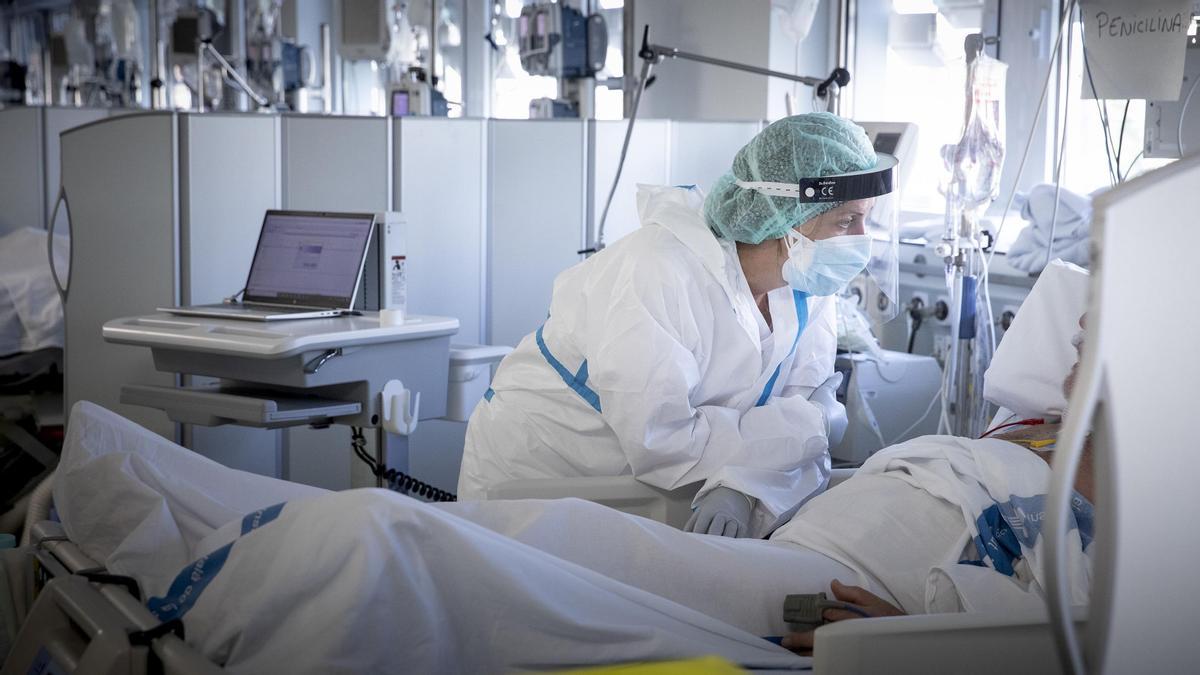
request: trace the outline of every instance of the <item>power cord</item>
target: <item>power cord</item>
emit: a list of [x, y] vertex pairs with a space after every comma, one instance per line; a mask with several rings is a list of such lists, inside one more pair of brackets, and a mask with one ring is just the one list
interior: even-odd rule
[[366, 438], [361, 427], [351, 427], [352, 439], [351, 445], [355, 455], [368, 466], [375, 477], [385, 479], [388, 489], [415, 497], [419, 497], [431, 502], [453, 502], [458, 501], [457, 495], [440, 489], [376, 461], [366, 451]]

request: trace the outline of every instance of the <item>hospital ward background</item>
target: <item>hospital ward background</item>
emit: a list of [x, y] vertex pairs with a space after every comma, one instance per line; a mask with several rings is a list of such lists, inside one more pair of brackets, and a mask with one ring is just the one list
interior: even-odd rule
[[0, 0], [0, 673], [721, 673], [783, 671], [830, 673], [1185, 673], [1200, 670], [1200, 531], [1191, 521], [1200, 504], [1200, 382], [1196, 247], [1200, 242], [1200, 0]]

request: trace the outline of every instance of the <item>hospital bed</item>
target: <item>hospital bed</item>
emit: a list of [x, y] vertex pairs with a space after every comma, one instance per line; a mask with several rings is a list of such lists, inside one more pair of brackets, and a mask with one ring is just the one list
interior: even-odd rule
[[[22, 501], [37, 482], [46, 476], [57, 461], [56, 440], [63, 423], [62, 399], [63, 379], [63, 316], [47, 263], [49, 234], [29, 227], [0, 233], [0, 478], [0, 493], [4, 498], [0, 505], [0, 531], [15, 531]], [[66, 242], [60, 237], [55, 239], [55, 255], [62, 257]]]
[[[0, 600], [9, 605], [7, 611], [11, 617], [27, 607], [21, 636], [35, 633], [46, 637], [40, 641], [13, 639], [3, 673], [47, 672], [52, 663], [70, 672], [123, 674], [154, 672], [204, 675], [222, 670], [185, 643], [182, 624], [162, 624], [145, 607], [133, 579], [108, 575], [100, 563], [90, 558], [68, 540], [60, 524], [46, 521], [34, 525], [31, 535], [36, 547], [15, 550], [2, 557], [5, 577], [18, 580], [18, 584], [9, 583], [9, 597]], [[36, 591], [37, 601], [29, 605]]]

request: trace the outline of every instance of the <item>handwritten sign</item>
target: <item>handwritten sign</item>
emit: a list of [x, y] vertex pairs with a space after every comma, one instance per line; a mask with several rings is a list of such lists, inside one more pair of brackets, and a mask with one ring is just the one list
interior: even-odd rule
[[1192, 0], [1081, 0], [1087, 69], [1083, 76], [1082, 97], [1087, 98], [1121, 99], [1178, 100], [1181, 90], [1187, 44], [1187, 32], [1192, 20]]

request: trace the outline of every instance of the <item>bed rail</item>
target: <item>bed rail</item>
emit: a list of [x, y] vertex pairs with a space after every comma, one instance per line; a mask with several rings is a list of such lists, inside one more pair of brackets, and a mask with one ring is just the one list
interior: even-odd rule
[[135, 594], [137, 583], [122, 577], [107, 575], [105, 568], [70, 541], [60, 523], [42, 522], [34, 526], [31, 537], [36, 547], [36, 557], [44, 583], [19, 633], [0, 675], [16, 675], [31, 672], [100, 673], [111, 675], [138, 675], [149, 672], [183, 675], [209, 675], [224, 671], [184, 642], [182, 623], [163, 624], [146, 608]]

